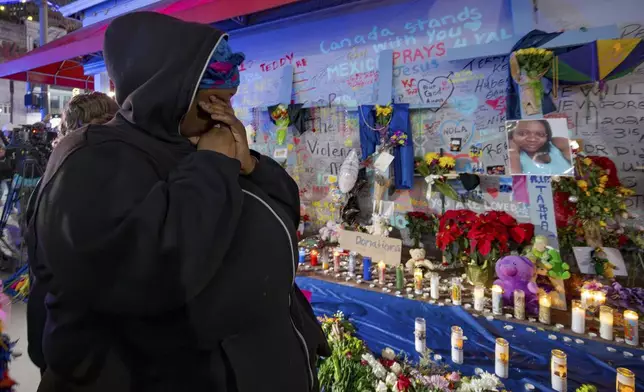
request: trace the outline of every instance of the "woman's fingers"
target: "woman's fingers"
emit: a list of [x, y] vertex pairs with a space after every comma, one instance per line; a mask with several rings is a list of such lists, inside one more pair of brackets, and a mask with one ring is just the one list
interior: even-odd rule
[[234, 110], [231, 105], [230, 101], [226, 101], [216, 96], [210, 96], [209, 98], [211, 103], [216, 106], [219, 107], [223, 108], [228, 114], [234, 115]]

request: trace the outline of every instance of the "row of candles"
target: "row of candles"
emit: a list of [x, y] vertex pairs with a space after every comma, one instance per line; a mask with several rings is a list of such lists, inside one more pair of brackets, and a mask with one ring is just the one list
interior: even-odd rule
[[[599, 291], [583, 290], [581, 294], [581, 300], [572, 300], [572, 331], [579, 334], [585, 334], [586, 309], [600, 308], [600, 338], [613, 341], [613, 308], [603, 305], [606, 299], [605, 293]], [[639, 318], [637, 313], [631, 310], [625, 310], [623, 314], [625, 342], [636, 347], [639, 343]], [[547, 295], [542, 295], [539, 299], [539, 323], [551, 325], [551, 298]], [[525, 320], [525, 293], [521, 290], [515, 290], [513, 294], [514, 304], [514, 317], [519, 320]], [[492, 285], [492, 314], [498, 316], [503, 314], [503, 288], [497, 285]], [[454, 305], [462, 305], [462, 280], [458, 277], [453, 277], [451, 288], [451, 300]], [[474, 310], [483, 312], [485, 303], [485, 286], [477, 285], [474, 289]], [[439, 287], [440, 275], [433, 272], [430, 276], [430, 297], [437, 301], [440, 297]], [[424, 275], [422, 269], [418, 268], [414, 270], [414, 292], [418, 295], [423, 294]], [[363, 281], [372, 281], [372, 258], [364, 256], [362, 260]], [[405, 283], [403, 265], [396, 267], [396, 289], [403, 290]], [[386, 265], [382, 260], [377, 266], [379, 284], [385, 285], [386, 280]], [[356, 268], [356, 253], [350, 252], [348, 262], [348, 274], [354, 277]], [[340, 272], [341, 266], [340, 262], [343, 252], [336, 250], [333, 254], [333, 266], [335, 272]], [[310, 266], [317, 266], [319, 252], [314, 248], [310, 253]], [[330, 270], [328, 253], [322, 251], [322, 270]], [[300, 263], [304, 263], [306, 254], [304, 249], [300, 249]]]
[[[551, 388], [558, 392], [567, 392], [567, 357], [566, 353], [558, 349], [551, 350]], [[500, 378], [505, 379], [509, 377], [510, 346], [508, 340], [501, 338], [497, 338], [495, 342], [495, 374]], [[458, 364], [464, 364], [464, 338], [463, 329], [458, 326], [451, 326], [451, 358], [453, 363]], [[627, 368], [616, 368], [616, 391], [621, 392], [625, 390], [635, 391], [635, 374]], [[422, 354], [426, 352], [426, 322], [424, 318], [416, 318], [415, 323], [415, 345], [416, 351]]]

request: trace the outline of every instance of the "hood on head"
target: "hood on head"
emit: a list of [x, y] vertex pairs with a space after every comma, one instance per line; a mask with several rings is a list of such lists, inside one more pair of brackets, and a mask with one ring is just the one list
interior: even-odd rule
[[204, 73], [210, 59], [221, 39], [228, 39], [224, 33], [207, 25], [186, 22], [161, 14], [150, 12], [137, 12], [120, 16], [112, 21], [106, 31], [103, 50], [107, 71], [115, 86], [116, 92], [116, 100], [121, 107], [119, 113], [142, 130], [161, 140], [174, 143], [185, 143], [186, 139], [179, 134], [179, 125], [195, 97], [199, 81]]

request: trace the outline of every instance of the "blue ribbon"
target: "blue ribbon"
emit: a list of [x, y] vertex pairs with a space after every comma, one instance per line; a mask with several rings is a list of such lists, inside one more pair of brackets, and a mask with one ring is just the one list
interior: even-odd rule
[[380, 142], [379, 134], [372, 128], [376, 128], [375, 123], [374, 105], [361, 105], [359, 108], [359, 113], [360, 117], [359, 122], [360, 142], [362, 154], [362, 160], [364, 161], [376, 152], [376, 147]]
[[401, 131], [407, 135], [407, 144], [404, 146], [394, 147], [394, 159], [393, 163], [394, 171], [394, 179], [396, 189], [412, 189], [414, 182], [414, 166], [415, 162], [414, 155], [413, 137], [409, 120], [409, 104], [393, 104], [393, 116], [389, 128], [389, 137], [396, 131]]

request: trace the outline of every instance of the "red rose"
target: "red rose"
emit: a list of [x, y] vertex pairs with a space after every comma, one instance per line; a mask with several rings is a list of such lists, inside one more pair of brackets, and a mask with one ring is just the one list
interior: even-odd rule
[[621, 186], [620, 180], [617, 175], [618, 173], [615, 165], [613, 161], [606, 157], [588, 156], [593, 162], [595, 164], [602, 168], [606, 173], [608, 177], [608, 180], [605, 187], [616, 187]]
[[623, 234], [619, 236], [618, 241], [618, 245], [621, 247], [625, 245], [629, 240], [629, 238], [625, 235]]
[[411, 382], [409, 378], [402, 374], [401, 374], [398, 379], [397, 384], [397, 389], [402, 392], [408, 391], [408, 390], [411, 386]]
[[575, 215], [576, 211], [576, 206], [568, 201], [570, 194], [566, 192], [555, 192], [553, 201], [554, 205], [554, 209], [556, 222], [557, 227], [564, 227], [568, 226], [569, 220]]

